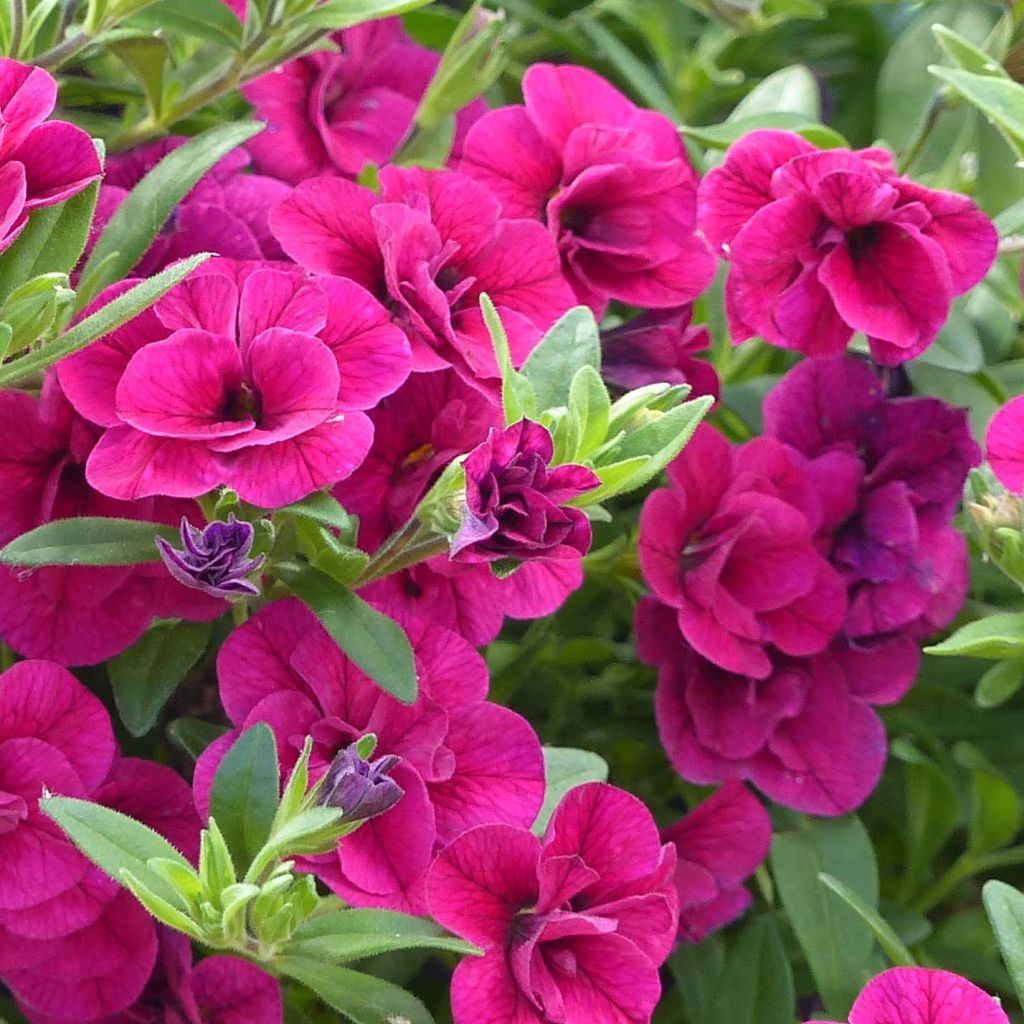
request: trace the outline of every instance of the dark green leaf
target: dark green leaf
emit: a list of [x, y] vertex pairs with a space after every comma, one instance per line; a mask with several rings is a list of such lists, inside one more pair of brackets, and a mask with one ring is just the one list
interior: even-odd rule
[[536, 396], [538, 412], [569, 404], [570, 385], [577, 371], [584, 366], [590, 366], [599, 371], [601, 363], [600, 337], [593, 313], [588, 307], [580, 306], [569, 311], [553, 325], [522, 366], [521, 372], [530, 382]]
[[10, 565], [28, 566], [65, 565], [132, 565], [159, 561], [159, 553], [154, 541], [157, 536], [172, 541], [178, 538], [178, 530], [165, 524], [134, 520], [93, 517], [81, 517], [50, 522], [17, 537], [0, 550], [0, 562]]
[[213, 724], [194, 718], [185, 717], [176, 719], [168, 725], [167, 732], [171, 741], [194, 760], [215, 740], [229, 731], [227, 727]]
[[338, 30], [368, 21], [403, 13], [425, 6], [431, 0], [328, 0], [305, 15], [303, 19], [304, 26]]
[[717, 988], [718, 1020], [732, 1024], [793, 1024], [795, 998], [792, 971], [776, 925], [769, 917], [761, 917], [747, 925], [729, 950]]
[[710, 126], [687, 126], [682, 129], [686, 135], [704, 146], [715, 149], [726, 149], [734, 142], [755, 130], [770, 128], [789, 130], [808, 137], [817, 145], [823, 148], [844, 147], [847, 141], [835, 131], [809, 119], [803, 114], [787, 111], [777, 111], [755, 115]]
[[958, 69], [932, 65], [929, 69], [930, 73], [949, 85], [980, 110], [999, 129], [1018, 156], [1024, 155], [1024, 87], [1008, 78], [979, 75]]
[[858, 915], [871, 930], [876, 940], [894, 966], [916, 966], [915, 960], [894, 930], [882, 917], [876, 909], [868, 904], [848, 886], [826, 873], [820, 873], [817, 879]]
[[325, 525], [337, 528], [343, 536], [355, 537], [356, 521], [333, 496], [326, 492], [320, 491], [311, 494], [300, 501], [276, 510], [276, 514], [294, 513], [314, 520]]
[[998, 662], [989, 668], [978, 681], [974, 696], [976, 704], [983, 709], [991, 709], [1002, 705], [1012, 698], [1024, 685], [1024, 658]]
[[167, 33], [190, 35], [218, 45], [237, 49], [241, 47], [242, 25], [229, 6], [221, 0], [163, 0], [149, 6], [146, 10], [132, 17], [130, 23], [141, 27], [161, 30]]

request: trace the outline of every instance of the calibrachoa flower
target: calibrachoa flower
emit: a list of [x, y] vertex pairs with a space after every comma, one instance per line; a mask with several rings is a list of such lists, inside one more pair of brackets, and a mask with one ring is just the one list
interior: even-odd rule
[[[485, 442], [490, 430], [501, 427], [501, 411], [450, 370], [416, 375], [369, 414], [375, 429], [374, 443], [363, 465], [332, 492], [360, 520], [359, 543], [369, 552], [376, 550], [390, 534], [404, 526], [428, 489], [451, 460]], [[475, 646], [491, 642], [498, 633], [505, 616], [529, 619], [553, 612], [582, 581], [581, 559], [564, 559], [527, 562], [508, 578], [498, 579], [487, 565], [464, 564], [442, 555], [365, 587], [362, 594], [406, 624], [425, 619], [456, 631]]]
[[600, 314], [611, 297], [641, 307], [673, 307], [689, 301], [705, 289], [715, 274], [715, 260], [704, 241], [695, 235], [697, 176], [690, 164], [676, 126], [660, 114], [638, 108], [600, 76], [584, 67], [537, 64], [527, 70], [522, 83], [526, 106], [509, 106], [486, 114], [468, 133], [460, 170], [489, 187], [502, 203], [504, 216], [543, 219], [557, 243], [565, 272], [579, 299]]
[[240, 595], [256, 595], [260, 593], [259, 587], [246, 578], [263, 564], [264, 557], [249, 558], [255, 532], [252, 523], [238, 521], [232, 513], [227, 522], [214, 522], [201, 529], [192, 526], [186, 517], [182, 519], [180, 528], [182, 549], [177, 549], [162, 538], [157, 538], [156, 543], [163, 561], [171, 575], [185, 586], [197, 589], [216, 597], [227, 598]]
[[943, 970], [898, 967], [890, 969], [875, 977], [863, 990], [850, 1011], [848, 1024], [1009, 1024], [1009, 1018], [996, 999], [964, 978]]
[[[87, 480], [101, 492], [121, 500], [156, 494], [193, 497], [225, 483], [245, 500], [264, 507], [279, 507], [344, 478], [364, 459], [372, 439], [372, 426], [363, 411], [400, 385], [409, 371], [408, 347], [402, 334], [388, 323], [387, 311], [354, 282], [335, 278], [305, 279], [301, 273], [219, 260], [166, 295], [155, 307], [59, 364], [61, 382], [78, 411], [106, 429], [86, 462]], [[97, 303], [108, 302], [127, 286], [123, 284], [104, 291]]]
[[[255, 117], [268, 123], [265, 131], [247, 144], [260, 170], [293, 184], [324, 174], [355, 178], [367, 163], [382, 165], [392, 159], [413, 127], [415, 111], [439, 63], [439, 54], [417, 44], [403, 32], [399, 18], [387, 18], [331, 34], [330, 38], [340, 50], [317, 52], [287, 63], [242, 88], [242, 93], [255, 107]], [[480, 99], [458, 113], [453, 153], [457, 155], [468, 127], [487, 109]]]
[[[146, 278], [179, 259], [201, 252], [215, 252], [225, 257], [242, 260], [285, 260], [284, 253], [269, 229], [267, 221], [269, 210], [288, 196], [290, 189], [285, 183], [266, 176], [244, 173], [251, 156], [242, 148], [231, 152], [208, 171], [182, 200], [133, 270], [137, 276]], [[90, 235], [89, 251], [110, 219], [130, 192], [166, 155], [186, 142], [185, 137], [172, 137], [155, 142], [136, 150], [108, 158]]]
[[311, 859], [307, 865], [344, 899], [357, 905], [422, 909], [423, 876], [438, 848], [469, 827], [492, 820], [529, 827], [541, 806], [545, 774], [539, 742], [527, 722], [509, 709], [485, 702], [488, 682], [484, 661], [459, 635], [427, 624], [408, 630], [416, 658], [420, 693], [415, 705], [405, 705], [385, 692], [348, 660], [309, 611], [294, 598], [267, 605], [229, 637], [218, 655], [221, 700], [236, 729], [210, 746], [197, 762], [194, 781], [198, 805], [204, 812], [215, 768], [241, 731], [259, 721], [268, 723], [277, 738], [283, 776], [290, 771], [308, 734], [315, 740], [310, 765], [314, 782], [326, 771], [337, 753], [367, 733], [377, 734], [377, 757], [396, 755], [402, 759], [389, 773], [405, 794], [385, 813], [368, 821], [341, 843], [338, 853]]
[[[153, 564], [129, 566], [56, 566], [31, 569], [0, 568], [0, 638], [25, 657], [47, 657], [66, 665], [90, 665], [119, 653], [141, 636], [154, 617], [182, 617], [194, 620], [212, 619], [225, 610], [223, 602], [187, 589], [168, 576], [153, 548]], [[0, 545], [46, 522], [80, 516], [106, 516], [176, 524], [184, 514], [201, 521], [201, 511], [195, 503], [159, 497], [129, 502], [111, 500], [91, 487], [85, 479], [85, 464], [100, 432], [72, 409], [53, 374], [46, 378], [39, 400], [23, 392], [0, 391], [0, 428], [4, 441], [0, 454]]]
[[647, 1024], [662, 992], [657, 971], [675, 944], [678, 918], [677, 897], [672, 881], [676, 849], [662, 844], [648, 809], [631, 794], [599, 782], [575, 788], [562, 798], [542, 841], [526, 829], [493, 823], [464, 832], [440, 853], [427, 879], [430, 914], [440, 923], [486, 950], [483, 958], [467, 958], [455, 969], [451, 993], [454, 1024], [553, 1024], [559, 1020]]
[[967, 595], [968, 563], [965, 539], [951, 524], [969, 469], [980, 461], [980, 452], [971, 435], [966, 412], [929, 397], [888, 399], [870, 366], [849, 357], [806, 361], [789, 372], [764, 402], [765, 433], [795, 448], [819, 465], [823, 459], [840, 460], [856, 468], [847, 485], [847, 511], [831, 538], [829, 557], [849, 586], [849, 610], [843, 631], [862, 645], [879, 636], [900, 636], [904, 644], [916, 649], [916, 641], [949, 624]]
[[773, 440], [757, 439], [735, 450], [709, 426], [701, 425], [678, 458], [668, 468], [668, 488], [654, 491], [645, 503], [640, 520], [639, 556], [644, 576], [659, 600], [674, 609], [679, 629], [689, 645], [724, 670], [763, 679], [772, 673], [770, 644], [789, 655], [806, 656], [825, 650], [847, 615], [844, 582], [817, 549], [816, 535], [838, 516], [831, 479], [833, 467], [822, 464], [811, 467], [800, 454]]
[[712, 341], [705, 325], [691, 326], [692, 306], [686, 305], [677, 309], [645, 313], [612, 330], [601, 333], [602, 358], [601, 373], [606, 383], [624, 392], [659, 383], [676, 385], [689, 384], [692, 398], [705, 395], [719, 396], [720, 385], [717, 373], [710, 363], [696, 357], [696, 353], [707, 351]]
[[675, 882], [680, 908], [680, 937], [690, 942], [700, 942], [705, 936], [737, 919], [751, 904], [751, 894], [742, 884], [767, 857], [772, 837], [771, 822], [767, 812], [755, 797], [738, 781], [728, 781], [715, 794], [661, 833], [662, 840], [675, 845], [677, 856]]
[[26, 225], [33, 210], [61, 202], [81, 191], [98, 178], [101, 172], [100, 160], [93, 142], [83, 130], [67, 122], [46, 120], [53, 110], [57, 96], [57, 82], [46, 70], [3, 58], [0, 65], [0, 163], [0, 252], [11, 245]]
[[970, 289], [985, 276], [995, 257], [998, 238], [995, 227], [970, 199], [958, 194], [926, 188], [896, 174], [890, 154], [883, 150], [817, 150], [797, 134], [765, 129], [749, 133], [730, 148], [722, 165], [710, 172], [699, 190], [699, 223], [708, 239], [728, 256], [731, 266], [726, 288], [726, 307], [735, 342], [760, 334], [774, 344], [816, 356], [840, 355], [855, 332], [867, 334], [873, 358], [890, 367], [915, 357], [931, 344], [948, 316], [952, 299]]
[[474, 563], [508, 558], [526, 561], [537, 559], [578, 559], [590, 549], [591, 527], [584, 511], [564, 504], [601, 484], [596, 474], [583, 466], [571, 464], [550, 468], [554, 447], [550, 433], [541, 425], [525, 419], [504, 429], [492, 428], [486, 441], [476, 447], [465, 460], [466, 500], [461, 526], [452, 540], [451, 552], [453, 560]]
[[999, 409], [989, 424], [985, 438], [986, 456], [995, 475], [1003, 485], [1016, 494], [1024, 492], [1024, 396], [1018, 396]]
[[453, 366], [468, 383], [497, 392], [499, 374], [491, 340], [479, 306], [480, 294], [487, 293], [495, 305], [508, 334], [514, 366], [520, 366], [548, 328], [573, 305], [573, 295], [561, 274], [557, 249], [541, 224], [502, 217], [497, 199], [482, 185], [452, 171], [386, 167], [380, 174], [380, 194], [336, 177], [303, 181], [288, 199], [272, 211], [270, 224], [288, 255], [314, 272], [347, 276], [365, 287], [391, 310], [395, 322], [404, 330], [412, 346], [413, 370], [424, 371]]

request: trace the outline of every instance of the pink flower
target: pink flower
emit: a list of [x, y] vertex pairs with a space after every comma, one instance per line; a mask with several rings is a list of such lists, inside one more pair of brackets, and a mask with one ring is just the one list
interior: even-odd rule
[[[154, 617], [182, 617], [194, 620], [213, 619], [225, 609], [224, 603], [187, 589], [169, 577], [157, 559], [152, 564], [114, 567], [56, 566], [30, 570], [0, 568], [0, 638], [26, 657], [46, 657], [67, 665], [92, 664], [114, 656], [139, 639]], [[46, 522], [80, 516], [110, 516], [175, 524], [184, 514], [201, 521], [201, 511], [194, 503], [162, 498], [147, 498], [132, 502], [114, 501], [93, 489], [85, 480], [85, 464], [100, 431], [74, 412], [61, 390], [54, 374], [46, 378], [39, 400], [21, 392], [0, 391], [0, 427], [5, 441], [0, 456], [0, 545]]]
[[729, 148], [724, 164], [710, 172], [699, 190], [699, 222], [708, 239], [731, 259], [725, 302], [735, 342], [760, 333], [768, 342], [815, 356], [840, 355], [855, 332], [867, 334], [875, 361], [892, 367], [918, 355], [931, 344], [948, 315], [953, 297], [969, 290], [984, 277], [996, 256], [997, 234], [990, 220], [965, 196], [923, 187], [896, 174], [889, 154], [882, 150], [817, 150], [797, 135], [782, 131], [764, 130], [750, 133]]
[[697, 353], [707, 351], [712, 341], [705, 325], [691, 326], [692, 306], [687, 305], [677, 309], [651, 312], [638, 316], [619, 327], [602, 334], [602, 376], [607, 384], [622, 391], [632, 390], [656, 383], [691, 386], [691, 397], [706, 395], [719, 396], [720, 384], [716, 371], [710, 363], [696, 357]]
[[764, 401], [765, 433], [793, 447], [815, 462], [842, 460], [853, 472], [842, 502], [846, 507], [829, 539], [829, 557], [849, 586], [849, 610], [843, 631], [862, 644], [880, 636], [899, 635], [908, 641], [925, 637], [951, 622], [967, 594], [968, 560], [964, 536], [951, 525], [969, 469], [980, 461], [980, 452], [971, 435], [966, 412], [932, 398], [887, 399], [876, 375], [867, 364], [851, 358], [831, 358], [803, 362], [790, 371]]
[[78, 127], [64, 121], [46, 121], [56, 102], [57, 82], [46, 70], [2, 58], [0, 64], [0, 200], [0, 252], [10, 246], [24, 228], [32, 211], [61, 202], [82, 191], [102, 173], [99, 158], [91, 138]]
[[386, 167], [380, 175], [381, 195], [339, 178], [319, 178], [305, 181], [271, 214], [270, 225], [288, 255], [313, 272], [342, 275], [358, 282], [392, 310], [393, 318], [411, 340], [414, 371], [429, 371], [452, 365], [468, 383], [497, 392], [499, 374], [490, 338], [479, 307], [480, 295], [489, 294], [507, 330], [514, 365], [520, 366], [549, 327], [574, 304], [572, 293], [561, 274], [557, 249], [541, 224], [502, 218], [498, 202], [484, 186], [452, 171]]
[[715, 260], [705, 243], [695, 235], [697, 179], [675, 126], [665, 116], [638, 108], [597, 74], [583, 67], [538, 64], [528, 69], [522, 82], [526, 106], [510, 106], [488, 113], [469, 131], [460, 170], [489, 187], [502, 203], [504, 216], [544, 220], [557, 243], [565, 273], [579, 300], [601, 313], [611, 297], [639, 307], [675, 307], [689, 301], [705, 289], [715, 274]]
[[690, 942], [700, 942], [710, 933], [736, 920], [751, 904], [751, 895], [742, 883], [767, 858], [772, 836], [771, 822], [766, 811], [741, 783], [729, 780], [711, 797], [661, 833], [662, 840], [675, 845], [677, 856], [675, 881], [680, 907], [680, 936]]
[[947, 971], [914, 967], [906, 968], [891, 968], [875, 977], [863, 990], [850, 1011], [848, 1024], [923, 1024], [1009, 1024], [1009, 1019], [996, 1000], [964, 978]]
[[[332, 492], [360, 520], [359, 543], [369, 552], [375, 551], [389, 535], [406, 523], [427, 490], [453, 458], [471, 451], [485, 440], [490, 429], [501, 425], [500, 410], [451, 371], [413, 375], [395, 394], [383, 400], [370, 414], [375, 430], [374, 443], [363, 465]], [[456, 631], [476, 647], [489, 642], [499, 633], [505, 616], [530, 619], [553, 612], [583, 581], [580, 559], [527, 563], [504, 581], [495, 577], [488, 566], [461, 564], [442, 556], [372, 584], [362, 594], [406, 625], [426, 620]]]
[[692, 648], [724, 670], [762, 679], [773, 673], [770, 645], [789, 655], [804, 656], [823, 652], [841, 627], [846, 614], [846, 594], [842, 579], [817, 550], [816, 535], [835, 514], [830, 467], [808, 465], [801, 455], [770, 439], [758, 439], [734, 450], [711, 427], [701, 426], [680, 456], [668, 468], [669, 488], [654, 491], [645, 503], [640, 520], [639, 556], [644, 576], [659, 600], [674, 610], [680, 632]]
[[[270, 209], [289, 195], [290, 189], [285, 183], [266, 176], [243, 173], [251, 156], [242, 148], [233, 151], [207, 172], [183, 199], [134, 269], [136, 276], [148, 277], [179, 259], [201, 252], [210, 251], [237, 260], [285, 260], [284, 253], [270, 231], [267, 220]], [[135, 185], [167, 155], [187, 141], [186, 137], [170, 137], [108, 159], [87, 251], [91, 249], [105, 226]]]
[[542, 841], [526, 829], [497, 824], [484, 825], [464, 833], [441, 852], [430, 872], [427, 889], [430, 914], [441, 924], [486, 950], [482, 958], [466, 958], [455, 971], [451, 993], [454, 1024], [550, 1024], [554, 1021], [597, 1021], [613, 1024], [647, 1024], [662, 992], [657, 971], [675, 944], [678, 916], [676, 895], [672, 880], [676, 850], [662, 845], [648, 809], [632, 795], [599, 782], [574, 788], [561, 801]]
[[[339, 48], [338, 52], [320, 51], [290, 62], [244, 86], [241, 93], [255, 106], [255, 118], [267, 122], [267, 129], [247, 144], [260, 170], [293, 184], [321, 175], [338, 175], [355, 179], [367, 163], [382, 165], [392, 160], [413, 128], [415, 111], [439, 63], [438, 54], [415, 43], [402, 30], [400, 18], [386, 18], [334, 33], [329, 37]], [[457, 113], [454, 152], [457, 156], [469, 126], [487, 109], [480, 99]]]
[[[88, 459], [86, 471], [90, 484], [111, 497], [128, 499], [160, 494], [194, 498], [223, 483], [235, 489], [243, 499], [267, 508], [285, 505], [347, 476], [362, 461], [372, 441], [372, 426], [363, 411], [401, 384], [408, 372], [408, 348], [401, 333], [389, 325], [386, 311], [356, 283], [336, 278], [306, 279], [300, 273], [218, 260], [165, 296], [154, 308], [59, 364], [60, 379], [76, 409], [106, 429]], [[125, 283], [102, 293], [100, 305], [124, 289]]]
[[200, 758], [195, 771], [196, 801], [204, 813], [215, 768], [243, 728], [265, 721], [276, 734], [283, 775], [292, 769], [307, 734], [314, 738], [310, 777], [317, 780], [327, 769], [337, 752], [370, 731], [378, 735], [377, 756], [396, 755], [402, 759], [390, 775], [405, 794], [388, 812], [369, 820], [341, 843], [337, 853], [307, 861], [309, 868], [347, 901], [364, 906], [421, 909], [423, 876], [438, 848], [469, 827], [493, 820], [526, 827], [533, 822], [543, 800], [544, 776], [540, 745], [528, 723], [509, 709], [486, 702], [487, 676], [483, 660], [460, 636], [429, 624], [408, 630], [417, 662], [420, 696], [414, 705], [403, 705], [382, 690], [351, 663], [305, 607], [293, 598], [268, 605], [232, 634], [218, 654], [221, 701], [237, 730], [216, 741]]
[[999, 409], [988, 426], [985, 442], [987, 458], [995, 475], [1005, 487], [1019, 495], [1024, 489], [1024, 396], [1018, 396]]

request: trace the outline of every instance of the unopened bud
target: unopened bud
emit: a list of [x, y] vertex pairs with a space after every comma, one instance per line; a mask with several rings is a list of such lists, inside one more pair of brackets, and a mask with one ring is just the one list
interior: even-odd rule
[[336, 755], [323, 781], [317, 802], [321, 806], [340, 808], [344, 813], [344, 822], [362, 821], [383, 814], [398, 802], [404, 794], [404, 790], [388, 775], [402, 760], [396, 755], [387, 755], [373, 761], [363, 760], [353, 743]]

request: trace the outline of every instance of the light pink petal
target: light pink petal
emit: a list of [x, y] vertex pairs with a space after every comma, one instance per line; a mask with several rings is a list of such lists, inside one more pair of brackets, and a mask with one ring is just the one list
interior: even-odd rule
[[451, 990], [452, 1012], [458, 1024], [545, 1024], [548, 1019], [540, 1014], [521, 990], [507, 963], [504, 951], [495, 948], [482, 958], [466, 957], [457, 967], [452, 977]]
[[795, 280], [779, 296], [773, 311], [774, 323], [779, 336], [785, 339], [791, 347], [809, 356], [822, 357], [841, 355], [855, 332], [839, 314], [831, 295], [818, 278], [818, 267], [806, 266]]
[[[85, 874], [67, 889], [48, 900], [34, 904], [28, 909], [0, 910], [0, 936], [5, 927], [14, 939], [45, 940], [59, 939], [88, 926], [97, 920], [117, 892], [118, 884], [93, 865], [85, 866]], [[4, 941], [0, 939], [0, 972], [15, 965], [10, 949], [6, 949]], [[28, 959], [37, 962], [45, 958], [45, 952], [38, 947], [28, 952]], [[20, 963], [24, 966], [32, 966], [22, 954]]]
[[5, 159], [53, 110], [57, 95], [57, 82], [45, 69], [21, 63], [8, 58], [1, 58], [0, 63], [0, 107], [3, 113], [3, 131], [0, 135], [0, 154]]
[[243, 346], [262, 332], [275, 326], [306, 334], [317, 334], [327, 321], [327, 299], [322, 289], [316, 284], [304, 280], [302, 276], [269, 269], [260, 269], [251, 274], [246, 280], [241, 293], [239, 316], [239, 335]]
[[96, 149], [88, 134], [78, 127], [62, 121], [51, 121], [38, 126], [9, 158], [24, 164], [27, 190], [26, 209], [32, 209], [58, 203], [81, 191], [100, 176], [102, 170]]
[[862, 991], [850, 1013], [850, 1024], [887, 1024], [898, 1019], [899, 1024], [960, 1024], [968, 1021], [972, 1024], [1008, 1024], [1008, 1017], [996, 1000], [964, 978], [949, 972], [915, 967], [911, 968], [892, 968], [875, 977]]
[[238, 304], [238, 290], [230, 277], [220, 273], [203, 273], [192, 275], [159, 300], [155, 307], [156, 314], [169, 331], [184, 330], [197, 330], [234, 339], [236, 335], [236, 319]]
[[985, 440], [986, 456], [996, 477], [1012, 492], [1019, 494], [1024, 490], [1024, 395], [1011, 400], [996, 412], [988, 427]]
[[5, 248], [13, 242], [26, 222], [25, 204], [26, 194], [26, 184], [24, 166], [13, 161], [0, 167], [0, 248]]

